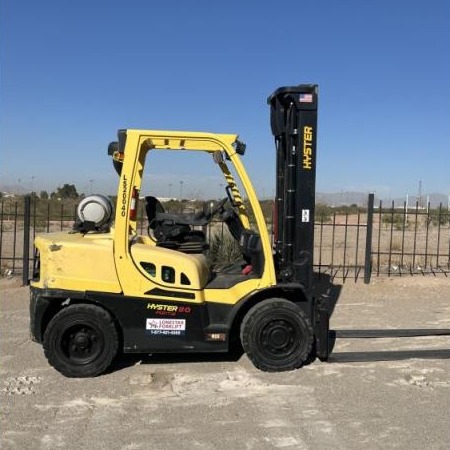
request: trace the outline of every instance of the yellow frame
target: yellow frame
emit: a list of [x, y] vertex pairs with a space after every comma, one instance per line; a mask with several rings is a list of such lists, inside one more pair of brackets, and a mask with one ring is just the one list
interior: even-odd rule
[[[164, 287], [147, 277], [137, 265], [131, 253], [131, 246], [136, 243], [136, 220], [130, 219], [129, 213], [134, 189], [140, 190], [147, 151], [156, 149], [201, 151], [212, 153], [219, 151], [225, 152], [241, 181], [253, 210], [264, 253], [265, 263], [261, 278], [251, 278], [228, 289], [214, 289], [190, 288], [177, 283], [170, 284], [170, 291], [190, 291], [195, 297], [182, 301], [200, 303], [206, 301], [230, 304], [234, 304], [244, 297], [258, 290], [275, 285], [276, 280], [270, 240], [266, 224], [256, 194], [239, 156], [233, 146], [239, 136], [232, 134], [219, 134], [196, 132], [183, 132], [127, 129], [124, 152], [125, 156], [120, 177], [115, 221], [114, 258], [119, 281], [123, 293], [128, 296], [141, 297], [151, 300], [152, 297], [161, 298], [160, 292], [156, 297], [148, 293], [155, 287]], [[196, 256], [185, 255], [171, 250], [164, 249], [165, 255], [164, 260], [169, 261], [173, 268], [195, 267], [196, 262], [192, 261], [192, 265], [187, 264], [186, 258], [192, 259]], [[240, 194], [226, 163], [219, 163], [221, 169], [235, 199], [240, 199]], [[249, 226], [248, 219], [242, 202], [238, 212], [245, 227]], [[147, 242], [143, 239], [139, 241], [141, 246]], [[149, 256], [152, 251], [152, 246], [148, 245]]]

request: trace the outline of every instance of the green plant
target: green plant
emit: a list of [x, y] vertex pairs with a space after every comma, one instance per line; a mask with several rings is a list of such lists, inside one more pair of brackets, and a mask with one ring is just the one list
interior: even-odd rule
[[386, 227], [393, 226], [395, 230], [398, 230], [407, 229], [409, 225], [409, 221], [406, 220], [406, 216], [404, 214], [400, 213], [387, 213], [382, 215], [382, 221], [383, 223]]
[[75, 186], [76, 185], [65, 183], [62, 187], [58, 187], [56, 191], [51, 194], [52, 199], [53, 198], [71, 198], [75, 199], [79, 197], [79, 195]]
[[0, 231], [3, 232], [7, 232], [12, 230], [13, 228], [13, 224], [9, 223], [6, 223], [2, 221], [0, 223]]
[[237, 241], [233, 237], [226, 233], [217, 233], [212, 236], [209, 243], [209, 250], [207, 256], [208, 262], [211, 267], [216, 270], [219, 270], [231, 264], [242, 260], [242, 251]]
[[331, 222], [331, 218], [333, 213], [333, 209], [329, 206], [324, 204], [319, 203], [315, 205], [315, 221], [320, 223], [324, 223]]
[[274, 201], [272, 200], [261, 200], [260, 203], [263, 214], [266, 221], [267, 222], [271, 222], [273, 218], [274, 208]]
[[440, 226], [438, 225], [442, 226], [445, 225], [449, 223], [449, 219], [450, 213], [441, 209], [431, 209], [426, 219], [426, 220], [427, 225]]
[[354, 214], [358, 214], [358, 212], [365, 212], [365, 208], [361, 208], [359, 207], [355, 204], [350, 204], [352, 205], [343, 205], [333, 208], [333, 212], [335, 212], [342, 215], [348, 214], [349, 215]]

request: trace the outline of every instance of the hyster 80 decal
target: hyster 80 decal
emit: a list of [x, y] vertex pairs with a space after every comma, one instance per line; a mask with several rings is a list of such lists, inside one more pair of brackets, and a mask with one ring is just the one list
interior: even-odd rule
[[182, 305], [178, 306], [179, 305], [171, 305], [152, 303], [147, 303], [147, 309], [154, 311], [156, 315], [163, 316], [175, 316], [179, 314], [191, 314], [191, 307]]
[[146, 333], [151, 335], [158, 336], [180, 336], [185, 334], [186, 326], [186, 319], [169, 319], [151, 318], [147, 318], [146, 323]]
[[302, 165], [303, 169], [310, 170], [312, 169], [312, 156], [313, 132], [313, 128], [310, 126], [304, 126], [303, 131], [303, 136], [304, 140], [303, 147], [303, 156]]

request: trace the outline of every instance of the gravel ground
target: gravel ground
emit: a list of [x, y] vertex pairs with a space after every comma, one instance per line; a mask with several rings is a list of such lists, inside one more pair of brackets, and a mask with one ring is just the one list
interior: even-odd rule
[[[193, 357], [165, 356], [122, 359], [109, 374], [92, 379], [66, 379], [49, 366], [39, 345], [30, 341], [28, 331], [28, 291], [17, 279], [1, 280], [0, 318], [1, 332], [0, 363], [1, 449], [74, 449], [85, 448], [108, 449], [305, 449], [445, 449], [450, 447], [449, 415], [450, 407], [450, 337], [423, 333], [422, 329], [450, 329], [450, 280], [445, 277], [374, 278], [370, 285], [348, 282], [343, 285], [330, 324], [339, 332], [334, 351], [328, 364], [317, 361], [299, 370], [286, 373], [264, 373], [255, 369], [244, 355], [238, 358], [206, 355]], [[362, 330], [379, 330], [367, 334]]]

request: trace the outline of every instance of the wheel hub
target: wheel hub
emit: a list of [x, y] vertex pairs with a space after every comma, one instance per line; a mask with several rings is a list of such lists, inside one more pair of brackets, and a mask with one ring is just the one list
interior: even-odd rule
[[279, 347], [284, 345], [288, 337], [286, 332], [284, 331], [286, 330], [278, 329], [274, 329], [271, 334], [270, 339], [273, 344], [274, 345]]
[[80, 349], [84, 349], [89, 347], [91, 343], [88, 334], [83, 332], [80, 332], [75, 335], [74, 340], [74, 344]]
[[102, 349], [95, 330], [89, 327], [84, 326], [82, 327], [73, 327], [65, 333], [65, 337], [62, 342], [62, 347], [69, 359], [83, 363], [87, 361], [87, 359], [94, 358]]
[[269, 352], [276, 355], [288, 355], [293, 349], [296, 337], [296, 333], [295, 330], [290, 323], [284, 320], [278, 320], [276, 321], [269, 322], [262, 332], [262, 337], [263, 347]]

